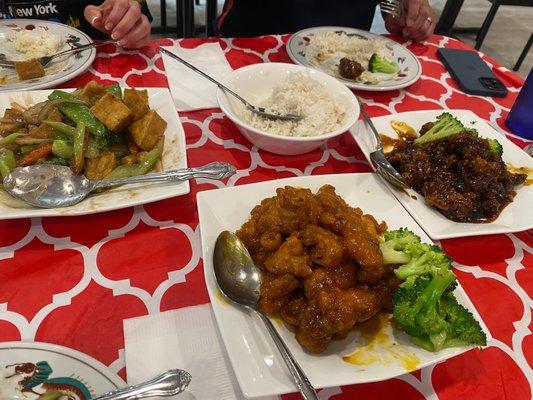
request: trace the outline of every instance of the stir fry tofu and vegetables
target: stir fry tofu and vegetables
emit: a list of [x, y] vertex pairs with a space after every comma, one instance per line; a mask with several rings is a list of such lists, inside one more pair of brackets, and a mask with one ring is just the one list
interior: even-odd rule
[[147, 91], [130, 88], [122, 90], [118, 85], [104, 86], [89, 81], [86, 86], [70, 93], [56, 89], [48, 96], [48, 100], [38, 103], [28, 108], [14, 102], [0, 119], [0, 173], [3, 179], [13, 168], [42, 163], [50, 163], [69, 166], [75, 174], [83, 174], [89, 179], [107, 179], [127, 177], [146, 174], [152, 170], [161, 158], [167, 122], [154, 110], [150, 109]]

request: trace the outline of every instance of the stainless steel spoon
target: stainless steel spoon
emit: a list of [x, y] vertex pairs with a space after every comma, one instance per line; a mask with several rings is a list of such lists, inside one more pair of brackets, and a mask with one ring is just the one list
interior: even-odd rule
[[256, 114], [269, 119], [273, 119], [291, 121], [297, 121], [303, 118], [299, 115], [291, 114], [286, 114], [284, 115], [271, 112], [264, 108], [256, 106], [250, 103], [242, 97], [230, 89], [202, 71], [193, 65], [184, 60], [180, 57], [173, 53], [167, 50], [160, 46], [160, 51], [165, 54], [175, 59], [186, 66], [204, 77], [217, 85], [220, 89], [229, 94], [233, 96], [243, 103], [250, 111]]
[[256, 312], [263, 321], [289, 370], [300, 392], [305, 400], [318, 400], [317, 394], [305, 374], [292, 355], [268, 317], [260, 311], [257, 304], [260, 296], [260, 289], [262, 277], [262, 273], [253, 262], [245, 246], [236, 235], [228, 231], [224, 231], [219, 235], [215, 244], [213, 261], [215, 278], [221, 291], [227, 298], [240, 305]]
[[96, 397], [92, 400], [133, 400], [151, 397], [162, 397], [174, 396], [184, 391], [191, 381], [192, 377], [188, 372], [178, 369], [169, 370], [157, 376], [152, 379], [142, 383], [110, 391]]
[[11, 171], [5, 178], [3, 183], [6, 191], [14, 197], [32, 205], [43, 208], [54, 208], [70, 206], [76, 204], [82, 200], [94, 190], [120, 185], [137, 183], [158, 182], [179, 182], [197, 178], [224, 179], [234, 174], [236, 170], [233, 165], [222, 162], [215, 162], [196, 168], [187, 168], [120, 179], [89, 180], [82, 175], [74, 174], [69, 167], [47, 164], [43, 164], [17, 168]]

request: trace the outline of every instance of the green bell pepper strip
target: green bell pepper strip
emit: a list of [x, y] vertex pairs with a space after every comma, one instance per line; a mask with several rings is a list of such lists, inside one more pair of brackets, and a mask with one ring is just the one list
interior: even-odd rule
[[107, 86], [107, 91], [113, 94], [118, 98], [122, 100], [122, 93], [121, 89], [119, 85], [109, 85], [111, 86]]
[[60, 157], [65, 159], [69, 159], [72, 157], [73, 153], [73, 145], [70, 143], [66, 141], [62, 140], [57, 140], [57, 139], [53, 141], [52, 148], [52, 152], [56, 155]]
[[37, 147], [37, 145], [22, 145], [21, 147], [20, 145], [20, 150], [21, 154], [25, 154], [31, 151]]
[[43, 120], [43, 123], [50, 126], [61, 133], [72, 139], [75, 137], [76, 133], [76, 129], [73, 127], [64, 123], [56, 121]]
[[0, 146], [1, 146], [13, 143], [21, 134], [22, 133], [16, 132], [15, 133], [9, 134], [10, 135], [4, 137], [1, 139], [0, 140]]
[[104, 178], [106, 179], [117, 179], [131, 177], [146, 174], [152, 170], [157, 162], [160, 158], [162, 152], [160, 148], [155, 148], [147, 153], [142, 162], [138, 164], [128, 165], [122, 165], [117, 167]]
[[82, 122], [79, 122], [76, 127], [76, 132], [74, 137], [73, 146], [73, 152], [71, 162], [74, 167], [77, 173], [81, 172], [82, 167], [83, 169], [84, 157], [85, 135], [86, 124]]
[[[83, 122], [90, 133], [96, 136], [101, 137], [107, 136], [109, 132], [103, 123], [98, 120], [92, 113], [88, 107], [80, 104], [64, 104], [58, 106], [59, 110], [74, 122], [78, 123]], [[76, 97], [69, 93], [58, 90], [54, 90], [48, 97], [49, 100], [64, 99], [68, 99], [77, 100]]]
[[0, 174], [4, 178], [8, 175], [10, 171], [16, 167], [16, 161], [14, 155], [14, 153], [10, 150], [3, 148], [5, 149], [0, 149]]
[[85, 157], [88, 158], [96, 158], [98, 157], [100, 153], [99, 149], [99, 145], [97, 141], [91, 136], [89, 139], [87, 148], [85, 153]]

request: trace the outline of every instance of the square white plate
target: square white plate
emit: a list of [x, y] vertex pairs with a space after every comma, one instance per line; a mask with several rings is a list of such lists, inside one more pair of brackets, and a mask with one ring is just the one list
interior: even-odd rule
[[[202, 192], [197, 195], [206, 283], [216, 319], [238, 381], [244, 394], [249, 397], [267, 396], [297, 391], [280, 356], [260, 320], [249, 315], [237, 306], [231, 305], [224, 300], [217, 287], [214, 277], [212, 259], [214, 246], [217, 236], [224, 230], [235, 231], [248, 219], [252, 208], [265, 198], [274, 196], [276, 188], [288, 185], [310, 188], [314, 192], [324, 184], [331, 184], [350, 205], [360, 207], [364, 212], [372, 214], [379, 221], [386, 221], [390, 229], [406, 227], [420, 235], [423, 241], [429, 242], [429, 239], [374, 173], [327, 175], [292, 178]], [[444, 360], [464, 352], [471, 348], [454, 348], [435, 353], [428, 352], [411, 344], [406, 334], [395, 330], [389, 337], [389, 347], [378, 348], [373, 356], [382, 359], [365, 366], [356, 366], [343, 361], [343, 357], [353, 353], [366, 343], [357, 332], [352, 332], [344, 341], [336, 341], [322, 354], [316, 355], [306, 352], [297, 342], [293, 333], [280, 323], [275, 323], [276, 327], [298, 362], [316, 388], [362, 383], [385, 380], [408, 372], [395, 357], [394, 353], [413, 354], [419, 359], [419, 368]], [[482, 321], [460, 285], [455, 292], [460, 302], [472, 312], [479, 321]], [[488, 331], [482, 322], [483, 330]]]
[[[436, 240], [451, 238], [523, 231], [533, 228], [533, 186], [520, 186], [515, 189], [517, 194], [512, 202], [506, 206], [496, 220], [490, 223], [460, 223], [449, 220], [434, 208], [428, 205], [423, 196], [419, 194], [415, 195], [416, 199], [389, 186], [393, 194], [430, 237]], [[475, 128], [481, 137], [497, 139], [503, 147], [503, 160], [514, 167], [524, 167], [533, 168], [533, 159], [517, 146], [493, 128], [471, 111], [467, 110], [431, 110], [400, 113], [375, 118], [371, 118], [379, 133], [391, 137], [397, 137], [390, 124], [392, 120], [404, 121], [418, 132], [424, 123], [436, 120], [437, 116], [447, 111], [456, 117], [467, 127]], [[375, 141], [372, 134], [361, 121], [358, 121], [350, 131], [359, 146], [367, 159], [375, 147]]]
[[[14, 207], [4, 203], [5, 192], [0, 199], [0, 219], [7, 219], [27, 217], [58, 216], [66, 216], [83, 215], [128, 207], [186, 194], [190, 192], [189, 181], [178, 183], [160, 183], [129, 185], [115, 188], [105, 192], [92, 195], [78, 204], [70, 207], [51, 209], [41, 209], [28, 206]], [[163, 171], [187, 167], [185, 135], [171, 96], [168, 89], [158, 89], [148, 88], [150, 107], [156, 111], [167, 123], [164, 147], [161, 163]], [[25, 106], [46, 100], [52, 90], [37, 90], [39, 91], [15, 92], [4, 93], [0, 97], [0, 115], [4, 114], [5, 109], [10, 107], [13, 100]], [[70, 91], [74, 89], [66, 89]]]

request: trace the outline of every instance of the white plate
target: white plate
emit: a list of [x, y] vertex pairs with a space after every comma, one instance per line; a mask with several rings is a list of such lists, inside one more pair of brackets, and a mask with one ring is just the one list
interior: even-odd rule
[[[151, 202], [189, 193], [190, 189], [189, 181], [177, 183], [154, 183], [130, 185], [115, 188], [105, 192], [93, 195], [76, 205], [64, 208], [48, 209], [31, 208], [27, 206], [20, 208], [9, 205], [4, 201], [7, 195], [5, 191], [0, 198], [0, 219], [45, 216], [65, 216], [82, 215], [118, 209]], [[150, 108], [154, 109], [167, 123], [162, 161], [162, 170], [169, 170], [187, 167], [185, 135], [171, 96], [168, 89], [158, 88], [148, 88]], [[42, 91], [10, 92], [0, 97], [0, 115], [4, 114], [5, 109], [9, 107], [13, 100], [23, 104], [30, 104], [45, 100], [52, 90], [40, 90]], [[66, 89], [70, 91], [74, 89]]]
[[[33, 381], [31, 385], [34, 391], [41, 394], [49, 390], [56, 390], [66, 393], [73, 392], [79, 396], [79, 400], [89, 400], [88, 393], [93, 398], [108, 391], [125, 386], [124, 382], [104, 365], [92, 358], [80, 352], [65, 347], [44, 343], [6, 342], [0, 344], [0, 398], [7, 399], [25, 398], [29, 400], [36, 400], [39, 396], [30, 392], [21, 392], [19, 384], [24, 378], [29, 376]], [[15, 374], [23, 368], [27, 370], [27, 375]], [[23, 366], [19, 364], [27, 364]]]
[[[515, 232], [526, 230], [533, 228], [533, 186], [521, 186], [516, 188], [517, 193], [512, 203], [506, 206], [496, 220], [490, 223], [462, 223], [451, 221], [445, 217], [434, 208], [427, 205], [422, 195], [416, 195], [414, 199], [404, 193], [391, 188], [394, 195], [431, 238], [436, 240], [459, 237]], [[517, 146], [495, 130], [470, 110], [446, 110], [462, 121], [465, 126], [477, 129], [481, 137], [497, 139], [503, 146], [503, 160], [515, 167], [526, 167], [533, 168], [533, 159]], [[435, 120], [445, 110], [433, 110], [429, 111], [422, 111], [408, 112], [378, 117], [372, 119], [379, 133], [396, 138], [396, 134], [389, 124], [391, 120], [405, 121], [418, 132], [424, 123]], [[375, 148], [375, 142], [371, 133], [367, 131], [360, 120], [350, 131], [367, 159], [369, 159], [369, 153]]]
[[[77, 54], [59, 58], [51, 62], [46, 69], [46, 73], [43, 77], [24, 81], [20, 81], [14, 69], [0, 68], [0, 80], [7, 75], [7, 80], [4, 84], [0, 84], [0, 92], [5, 91], [40, 89], [54, 87], [83, 73], [93, 63], [97, 51], [93, 48], [84, 51]], [[50, 21], [31, 19], [11, 19], [7, 20], [0, 20], [0, 53], [6, 54], [6, 58], [16, 60], [17, 54], [15, 53], [11, 42], [7, 41], [6, 37], [14, 31], [24, 29], [28, 26], [41, 27], [61, 37], [64, 45], [58, 51], [70, 49], [82, 45], [92, 43], [92, 39], [81, 31], [70, 26]]]
[[[423, 241], [430, 242], [428, 238], [416, 223], [402, 207], [378, 177], [370, 173], [327, 175], [291, 178], [202, 192], [197, 195], [206, 283], [214, 312], [224, 343], [240, 386], [246, 396], [255, 397], [293, 392], [297, 390], [279, 354], [260, 321], [249, 316], [243, 310], [224, 301], [218, 290], [213, 273], [212, 258], [215, 241], [220, 232], [224, 230], [235, 231], [248, 219], [252, 208], [265, 198], [274, 196], [276, 188], [288, 185], [310, 188], [314, 192], [324, 184], [332, 184], [349, 205], [360, 207], [364, 212], [372, 214], [379, 221], [385, 220], [391, 229], [406, 227], [420, 235]], [[353, 353], [364, 344], [358, 333], [353, 331], [345, 340], [333, 343], [323, 354], [315, 355], [306, 352], [297, 342], [293, 333], [277, 322], [276, 328], [313, 385], [318, 388], [378, 381], [385, 380], [405, 373], [406, 369], [395, 358], [394, 353], [413, 353], [420, 361], [419, 368], [441, 361], [466, 351], [470, 348], [455, 348], [432, 353], [411, 345], [408, 337], [403, 332], [395, 331], [388, 336], [389, 343], [372, 355], [382, 359], [361, 368], [343, 361], [342, 357]], [[471, 311], [477, 319], [482, 321], [462, 288], [458, 287], [455, 293], [460, 302]], [[488, 331], [482, 322], [483, 330]]]
[[321, 70], [324, 72], [329, 73], [326, 69], [310, 61], [307, 56], [307, 48], [310, 42], [309, 39], [318, 33], [330, 31], [343, 32], [349, 35], [356, 35], [371, 39], [377, 39], [383, 41], [387, 46], [393, 50], [395, 60], [399, 66], [399, 72], [390, 79], [382, 81], [376, 84], [365, 83], [334, 76], [350, 88], [369, 91], [386, 91], [395, 90], [409, 86], [416, 82], [421, 75], [422, 70], [421, 65], [415, 55], [402, 45], [394, 41], [379, 35], [372, 34], [366, 31], [347, 27], [337, 27], [327, 26], [325, 27], [315, 27], [302, 30], [292, 35], [286, 46], [287, 52], [292, 61], [298, 64]]

